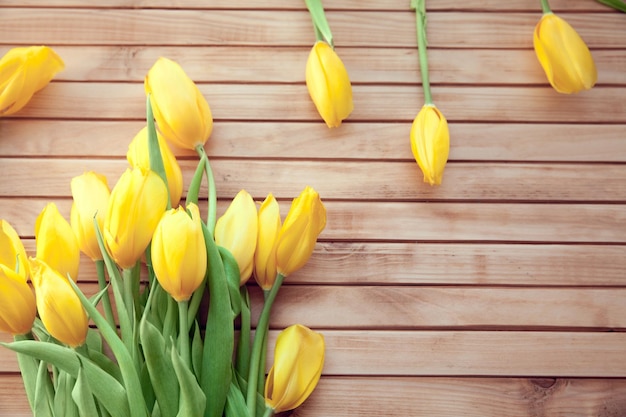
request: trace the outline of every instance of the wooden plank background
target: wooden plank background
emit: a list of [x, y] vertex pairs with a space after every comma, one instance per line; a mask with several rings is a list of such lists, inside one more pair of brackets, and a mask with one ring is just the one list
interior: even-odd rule
[[[330, 130], [319, 119], [304, 85], [304, 65], [315, 36], [304, 3], [291, 0], [149, 0], [3, 0], [0, 6], [0, 55], [16, 45], [50, 44], [66, 61], [66, 68], [18, 114], [0, 120], [0, 216], [16, 227], [30, 253], [34, 254], [34, 220], [47, 201], [54, 201], [69, 220], [70, 179], [86, 170], [102, 171], [113, 185], [126, 166], [125, 152], [145, 116], [143, 78], [159, 55], [178, 61], [205, 94], [215, 117], [215, 129], [206, 147], [215, 171], [221, 211], [242, 187], [259, 200], [272, 191], [286, 213], [290, 201], [307, 183], [319, 191], [328, 208], [328, 225], [308, 266], [288, 279], [278, 298], [271, 325], [273, 338], [282, 327], [299, 321], [324, 333], [327, 341], [327, 360], [318, 390], [293, 416], [540, 416], [625, 416], [626, 408], [626, 16], [590, 0], [552, 0], [553, 10], [569, 21], [589, 44], [599, 71], [597, 87], [574, 96], [559, 95], [548, 85], [532, 49], [532, 31], [541, 14], [539, 1], [435, 0], [427, 1], [429, 53], [434, 100], [450, 122], [451, 152], [442, 187], [428, 187], [412, 157], [409, 144], [409, 128], [423, 100], [417, 56], [414, 13], [408, 9], [409, 1], [327, 0], [325, 5], [338, 52], [346, 65], [354, 86], [355, 113], [339, 128]], [[13, 353], [0, 349], [0, 416], [30, 416]], [[88, 259], [82, 259], [79, 280], [87, 293], [95, 291], [95, 270]], [[191, 152], [176, 150], [187, 186], [197, 160]], [[255, 313], [261, 308], [261, 293], [251, 284]]]

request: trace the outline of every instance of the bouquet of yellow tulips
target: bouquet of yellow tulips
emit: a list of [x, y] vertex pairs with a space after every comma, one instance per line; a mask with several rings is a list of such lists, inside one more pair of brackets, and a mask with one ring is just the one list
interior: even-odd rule
[[[212, 115], [208, 104], [194, 83], [177, 63], [160, 57], [144, 79], [147, 98], [147, 124], [130, 143], [127, 158], [130, 165], [111, 190], [105, 177], [91, 171], [71, 179], [73, 202], [69, 223], [50, 202], [35, 221], [36, 256], [28, 258], [18, 234], [7, 221], [0, 221], [0, 330], [14, 334], [14, 342], [3, 345], [17, 353], [28, 400], [35, 416], [143, 417], [152, 416], [259, 417], [296, 408], [311, 394], [320, 377], [324, 360], [324, 337], [302, 325], [293, 325], [279, 334], [274, 351], [273, 366], [265, 378], [269, 322], [272, 306], [284, 279], [305, 265], [326, 222], [326, 210], [317, 192], [309, 186], [294, 200], [283, 223], [277, 201], [270, 193], [259, 207], [243, 189], [218, 220], [214, 178], [204, 146], [212, 131]], [[181, 170], [167, 142], [196, 151], [200, 159], [184, 200]], [[99, 292], [88, 298], [76, 284], [81, 251], [93, 260], [98, 274]], [[246, 283], [253, 275], [265, 293], [264, 305], [252, 338], [250, 302]], [[208, 185], [206, 217], [202, 219], [199, 194], [205, 177]], [[208, 299], [208, 308], [201, 308], [202, 301]]]

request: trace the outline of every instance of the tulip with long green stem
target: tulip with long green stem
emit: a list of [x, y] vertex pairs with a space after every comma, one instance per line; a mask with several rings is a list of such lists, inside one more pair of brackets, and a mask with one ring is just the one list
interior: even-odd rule
[[432, 185], [441, 185], [444, 169], [448, 159], [450, 142], [447, 120], [433, 102], [430, 86], [427, 51], [426, 32], [426, 13], [425, 0], [412, 0], [411, 6], [416, 12], [416, 22], [418, 51], [424, 99], [424, 104], [413, 122], [410, 133], [410, 142], [413, 155], [424, 176], [424, 181]]

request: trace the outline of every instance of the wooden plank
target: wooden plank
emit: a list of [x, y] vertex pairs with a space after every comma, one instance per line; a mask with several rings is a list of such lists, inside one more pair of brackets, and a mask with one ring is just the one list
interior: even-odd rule
[[[34, 8], [39, 7], [44, 7], [121, 8], [180, 8], [203, 9], [250, 9], [259, 8], [258, 0], [242, 0], [234, 4], [226, 0], [217, 0], [208, 4], [200, 0], [124, 0], [94, 1], [87, 4], [82, 0], [5, 0], [1, 7], [17, 6]], [[496, 0], [468, 0], [460, 4], [453, 0], [438, 0], [427, 5], [428, 10], [441, 10], [445, 11], [456, 10], [487, 11], [535, 11], [539, 9], [533, 0], [521, 0], [512, 5], [502, 3]], [[402, 2], [382, 2], [375, 0], [336, 0], [324, 5], [326, 10], [342, 10], [346, 9], [365, 10], [406, 10], [407, 6]], [[613, 10], [592, 2], [573, 2], [566, 0], [551, 0], [550, 5], [553, 10], [608, 12]], [[263, 3], [263, 9], [291, 10], [298, 9], [305, 9], [304, 3], [298, 3], [287, 0], [270, 0]]]
[[[49, 44], [92, 45], [214, 45], [294, 46], [311, 45], [315, 39], [309, 14], [304, 10], [299, 11], [235, 10], [127, 9], [106, 9], [4, 8], [3, 15], [10, 16], [0, 28], [0, 39], [7, 44], [38, 44], [44, 41]], [[537, 13], [496, 13], [429, 12], [428, 39], [431, 48], [532, 48], [532, 32], [541, 15]], [[408, 9], [404, 12], [368, 11], [328, 11], [327, 16], [338, 48], [345, 46], [389, 47], [416, 47], [415, 14]], [[572, 25], [591, 48], [625, 48], [626, 37], [615, 35], [625, 31], [622, 18], [618, 13], [584, 14], [563, 12], [559, 14]], [[240, 30], [248, 26], [251, 30]]]
[[[504, 378], [406, 377], [322, 377], [311, 397], [298, 410], [298, 416], [309, 417], [323, 415], [332, 415], [338, 417], [376, 417], [383, 413], [393, 413], [397, 415], [426, 415], [436, 417], [455, 417], [461, 415], [468, 417], [525, 417], [539, 415], [578, 417], [619, 415], [626, 407], [626, 381], [622, 379]], [[12, 374], [0, 378], [0, 414], [16, 417], [32, 417], [18, 374]]]
[[[626, 333], [616, 332], [602, 332], [470, 331], [406, 331], [318, 330], [324, 334], [326, 345], [325, 375], [396, 376], [508, 376], [531, 377], [591, 377], [626, 378], [626, 364], [622, 359], [626, 344]], [[15, 355], [3, 349], [0, 355], [0, 372], [18, 372]], [[277, 331], [271, 331], [269, 337], [268, 354], [271, 359]], [[8, 341], [7, 335], [0, 334], [0, 341]]]
[[[317, 191], [327, 200], [430, 200], [535, 201], [549, 202], [562, 201], [626, 202], [626, 165], [594, 165], [572, 164], [565, 165], [494, 163], [449, 163], [446, 169], [445, 180], [441, 187], [431, 187], [423, 183], [423, 176], [415, 162], [378, 162], [288, 161], [240, 160], [212, 160], [219, 197], [229, 198], [243, 188], [260, 201], [271, 191], [276, 198], [289, 198], [299, 193], [305, 184], [313, 184]], [[2, 194], [6, 196], [25, 197], [63, 197], [69, 195], [69, 184], [73, 177], [92, 170], [105, 175], [112, 188], [128, 166], [127, 160], [53, 159], [0, 158], [0, 167], [13, 179], [2, 187]], [[190, 183], [197, 165], [196, 161], [180, 160], [185, 186]]]
[[[608, 287], [623, 286], [626, 267], [626, 246], [620, 245], [501, 244], [459, 244], [336, 242], [320, 242], [306, 266], [288, 278], [288, 284], [401, 285], [454, 285], [557, 287]], [[93, 262], [85, 256], [81, 256], [80, 281], [96, 282], [97, 278]], [[23, 240], [28, 254], [35, 255], [35, 243], [33, 238]]]
[[[432, 89], [435, 101], [449, 122], [477, 122], [496, 121], [500, 122], [583, 123], [626, 123], [626, 103], [623, 99], [626, 89], [622, 87], [598, 87], [574, 96], [558, 94], [549, 87], [496, 87], [443, 86]], [[21, 118], [100, 119], [126, 119], [145, 120], [145, 95], [142, 84], [110, 83], [82, 83], [54, 82], [34, 96], [27, 106], [14, 116]], [[218, 120], [285, 121], [321, 121], [304, 85], [200, 84], [200, 89], [210, 104], [214, 119]], [[347, 121], [358, 122], [401, 121], [411, 123], [424, 103], [419, 86], [391, 86], [361, 85], [353, 87], [355, 109]], [[591, 108], [602, 108], [597, 112], [590, 112]]]
[[[262, 55], [256, 47], [228, 47], [216, 46], [208, 48], [189, 47], [111, 46], [54, 46], [55, 51], [65, 60], [66, 68], [54, 78], [65, 81], [141, 81], [159, 56], [165, 56], [178, 62], [195, 82], [267, 83], [303, 83], [309, 47], [266, 47]], [[447, 49], [428, 49], [430, 80], [433, 85], [444, 83], [484, 85], [548, 84], [533, 50]], [[340, 55], [348, 71], [353, 84], [373, 83], [414, 84], [421, 82], [416, 48], [349, 48], [341, 48]], [[593, 50], [593, 55], [598, 71], [598, 85], [626, 85], [626, 57], [621, 50]], [[11, 48], [3, 45], [0, 49], [0, 56]], [[498, 71], [485, 72], [484, 69], [498, 67]]]
[[[588, 328], [618, 330], [626, 328], [626, 289], [516, 288], [447, 287], [379, 286], [359, 286], [285, 285], [281, 289], [272, 313], [270, 325], [276, 329], [284, 328], [294, 323], [304, 323], [312, 327], [328, 329], [407, 330], [423, 329], [530, 330], [555, 330]], [[254, 286], [251, 290], [253, 317], [258, 317], [263, 305], [263, 292]]]
[[[560, 243], [587, 243], [626, 244], [626, 236], [623, 231], [623, 225], [626, 220], [626, 204], [589, 204], [469, 203], [351, 202], [325, 201], [328, 219], [326, 228], [319, 238], [324, 241], [400, 241], [445, 242], [464, 241], [525, 243], [529, 242]], [[21, 236], [33, 236], [34, 221], [39, 213], [48, 202], [52, 201], [57, 204], [61, 213], [68, 219], [71, 203], [70, 199], [51, 199], [29, 198], [26, 205], [22, 199], [0, 198], [0, 212], [6, 220], [10, 222]], [[221, 200], [218, 204], [218, 212], [223, 214], [229, 202]], [[281, 205], [282, 216], [286, 216], [289, 206], [289, 201], [283, 201]], [[206, 209], [202, 203], [201, 211]]]
[[[161, 8], [220, 9], [252, 9], [259, 8], [258, 0], [241, 0], [234, 4], [228, 0], [214, 0], [208, 4], [201, 0], [100, 0], [87, 3], [83, 0], [5, 0], [0, 7], [16, 6], [23, 7], [70, 7], [93, 8]], [[448, 11], [452, 10], [487, 11], [530, 11], [539, 12], [540, 8], [534, 0], [520, 0], [511, 5], [497, 0], [467, 0], [461, 3], [454, 0], [438, 0], [427, 4], [428, 10], [437, 10]], [[324, 4], [325, 10], [342, 10], [346, 9], [363, 10], [394, 10], [405, 11], [409, 7], [403, 2], [381, 2], [377, 0], [334, 0]], [[594, 2], [573, 2], [569, 0], [551, 0], [550, 5], [553, 11], [580, 11], [609, 12], [613, 10]], [[291, 10], [298, 9], [305, 10], [304, 3], [290, 0], [270, 0], [263, 2], [263, 9]]]
[[330, 377], [322, 379], [313, 394], [298, 410], [297, 415], [303, 417], [330, 415], [338, 417], [394, 415], [443, 417], [527, 417], [542, 416], [577, 417], [600, 416], [606, 417], [622, 415], [626, 409], [626, 381], [619, 379], [581, 379], [549, 378], [539, 379], [499, 378], [495, 379], [473, 378], [362, 378]]
[[[409, 144], [410, 123], [346, 123], [337, 129], [329, 129], [321, 122], [300, 123], [296, 122], [228, 122], [218, 121], [206, 146], [210, 158], [316, 159], [361, 160], [412, 160]], [[464, 123], [456, 122], [450, 124], [451, 145], [449, 161], [523, 161], [578, 162], [626, 162], [626, 125], [612, 124], [562, 124]], [[141, 121], [101, 121], [29, 120], [27, 124], [20, 120], [0, 119], [0, 155], [14, 157], [79, 157], [87, 155], [94, 157], [124, 157], [131, 140], [145, 123]], [[177, 156], [189, 159], [198, 158], [194, 152], [174, 148]]]

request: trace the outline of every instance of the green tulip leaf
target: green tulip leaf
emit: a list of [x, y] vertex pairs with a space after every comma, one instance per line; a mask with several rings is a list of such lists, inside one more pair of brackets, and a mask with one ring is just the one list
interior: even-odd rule
[[238, 316], [240, 314], [242, 306], [241, 305], [242, 303], [240, 291], [240, 272], [239, 267], [235, 258], [229, 250], [221, 246], [217, 246], [220, 254], [226, 276], [232, 309], [234, 317]]
[[239, 387], [232, 382], [227, 396], [227, 400], [225, 410], [225, 417], [249, 417], [249, 415], [244, 396]]
[[102, 352], [103, 346], [102, 342], [102, 338], [99, 332], [91, 328], [89, 328], [87, 333], [86, 344], [91, 351]]
[[159, 145], [152, 108], [151, 103], [150, 95], [148, 95], [146, 101], [146, 115], [148, 135], [148, 149], [149, 153], [150, 169], [156, 173], [164, 182], [168, 191], [168, 198], [167, 209], [171, 209], [171, 197], [169, 194], [169, 188], [165, 169]]
[[153, 409], [156, 403], [156, 398], [153, 385], [150, 379], [149, 371], [146, 363], [144, 361], [140, 374], [140, 379], [143, 392], [146, 404], [147, 409], [149, 410]]
[[140, 327], [140, 337], [145, 358], [145, 361], [153, 388], [155, 397], [163, 417], [175, 417], [178, 411], [179, 395], [179, 386], [176, 380], [176, 374], [164, 339], [155, 326], [146, 320], [142, 320]]
[[71, 396], [77, 407], [80, 417], [96, 417], [100, 415], [87, 379], [84, 374], [82, 367], [79, 370], [77, 378], [73, 389], [71, 392]]
[[179, 382], [181, 395], [177, 417], [198, 416], [202, 415], [205, 411], [206, 401], [205, 395], [199, 385], [195, 376], [185, 364], [181, 357], [177, 353], [174, 346], [171, 351], [171, 360]]
[[203, 344], [201, 331], [197, 321], [194, 321], [195, 325], [191, 348], [191, 359], [192, 363], [193, 371], [195, 375], [201, 375], [202, 365]]
[[40, 362], [37, 370], [35, 374], [36, 376], [36, 384], [34, 398], [34, 407], [32, 408], [33, 412], [36, 417], [52, 417], [54, 416], [52, 408], [54, 400], [54, 390], [46, 362]]
[[29, 355], [54, 366], [76, 378], [82, 363], [85, 375], [88, 379], [94, 395], [100, 403], [104, 405], [109, 412], [117, 417], [131, 417], [125, 387], [113, 377], [90, 360], [83, 357], [79, 360], [78, 354], [70, 348], [47, 342], [27, 340], [0, 344], [16, 352]]
[[308, 9], [312, 19], [316, 35], [317, 40], [323, 40], [334, 48], [334, 44], [333, 37], [331, 30], [326, 18], [323, 6], [320, 0], [305, 0], [306, 5]]
[[[127, 400], [127, 404], [133, 417], [140, 417], [147, 416], [147, 411], [138, 374], [133, 360], [129, 351], [117, 334], [115, 330], [111, 328], [107, 321], [89, 301], [75, 283], [71, 280], [68, 281], [78, 296], [83, 306], [91, 318], [98, 328], [111, 349], [118, 362], [126, 390]], [[94, 383], [89, 385], [95, 387]]]
[[597, 0], [598, 2], [623, 12], [626, 12], [626, 2], [625, 2], [621, 0]]
[[210, 298], [206, 326], [206, 334], [210, 336], [205, 339], [202, 361], [202, 369], [200, 380], [202, 389], [208, 399], [204, 417], [221, 417], [223, 412], [232, 377], [231, 363], [234, 346], [234, 328], [229, 291], [223, 264], [216, 244], [206, 225], [202, 223], [203, 232], [207, 248], [208, 283]]
[[[22, 354], [17, 354], [18, 365], [22, 375], [22, 379], [27, 397], [31, 410], [34, 409], [35, 392], [37, 381], [37, 374], [39, 365], [39, 361], [31, 356]], [[14, 335], [14, 341], [28, 340], [32, 340], [32, 333], [27, 335]]]
[[[67, 372], [62, 371], [57, 374], [58, 381], [56, 385], [56, 390], [54, 398], [54, 416], [74, 417], [78, 417], [78, 409], [72, 398], [71, 394], [74, 387], [75, 378], [68, 374]], [[80, 374], [80, 367], [79, 372]]]
[[241, 322], [240, 327], [239, 338], [237, 346], [236, 365], [236, 371], [241, 375], [248, 375], [250, 363], [251, 345], [251, 317], [249, 293], [245, 285], [240, 288], [241, 307], [240, 320]]

